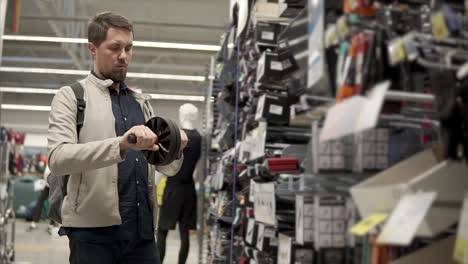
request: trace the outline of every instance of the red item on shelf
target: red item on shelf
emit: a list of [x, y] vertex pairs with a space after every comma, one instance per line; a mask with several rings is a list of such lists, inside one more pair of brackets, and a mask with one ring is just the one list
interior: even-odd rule
[[280, 158], [268, 158], [268, 165], [271, 166], [282, 165], [295, 164], [295, 165], [299, 164], [299, 162], [298, 158], [288, 157], [282, 157]]

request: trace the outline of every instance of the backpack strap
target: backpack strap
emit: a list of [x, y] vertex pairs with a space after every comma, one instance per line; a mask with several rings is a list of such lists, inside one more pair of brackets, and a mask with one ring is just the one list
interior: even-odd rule
[[77, 102], [77, 117], [76, 122], [77, 132], [77, 136], [79, 136], [81, 128], [83, 127], [84, 119], [84, 111], [86, 107], [86, 103], [84, 99], [84, 89], [80, 83], [76, 82], [69, 86], [72, 88], [72, 89], [75, 95]]

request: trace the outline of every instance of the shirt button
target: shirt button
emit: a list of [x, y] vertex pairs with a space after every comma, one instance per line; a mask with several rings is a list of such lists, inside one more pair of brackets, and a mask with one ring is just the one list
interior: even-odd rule
[[140, 203], [137, 203], [138, 208], [140, 205]]
[[127, 119], [128, 118], [124, 117], [124, 120], [127, 121]]
[[139, 184], [139, 181], [137, 179], [136, 184]]
[[137, 157], [136, 159], [137, 163], [139, 160]]

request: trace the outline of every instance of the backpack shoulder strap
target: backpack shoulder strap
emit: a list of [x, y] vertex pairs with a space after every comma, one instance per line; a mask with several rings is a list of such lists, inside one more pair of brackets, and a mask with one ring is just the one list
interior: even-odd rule
[[84, 121], [84, 111], [86, 107], [86, 103], [84, 99], [84, 89], [82, 86], [79, 82], [76, 82], [69, 86], [72, 88], [72, 89], [74, 93], [77, 100], [77, 120], [76, 118], [77, 135], [79, 136], [81, 128], [82, 128]]

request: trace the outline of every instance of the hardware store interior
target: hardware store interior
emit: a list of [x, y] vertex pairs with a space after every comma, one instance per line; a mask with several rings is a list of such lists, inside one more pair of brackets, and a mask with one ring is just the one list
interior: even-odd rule
[[103, 1], [79, 0], [0, 0], [0, 264], [128, 263], [249, 264], [431, 264], [468, 263], [468, 0], [170, 0]]

